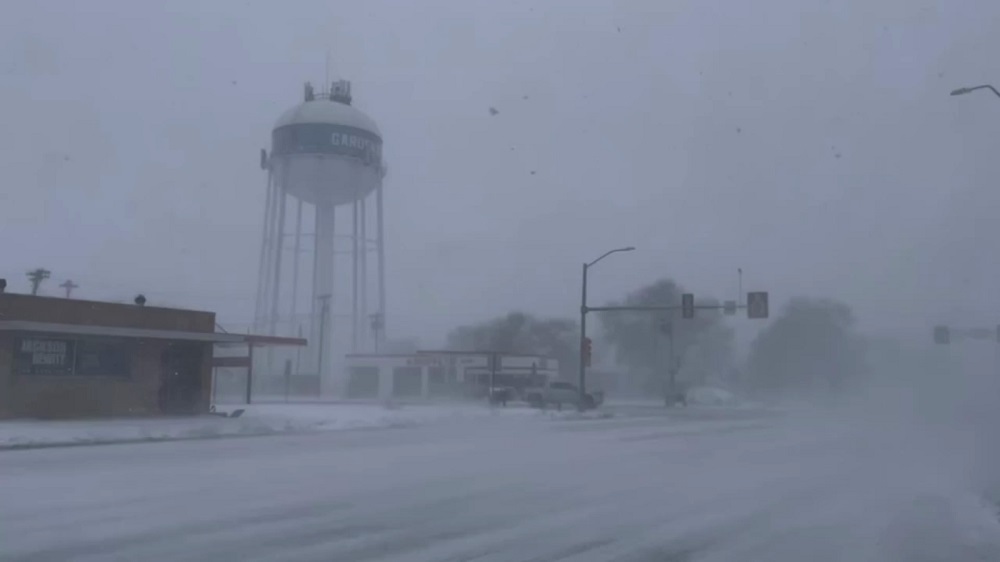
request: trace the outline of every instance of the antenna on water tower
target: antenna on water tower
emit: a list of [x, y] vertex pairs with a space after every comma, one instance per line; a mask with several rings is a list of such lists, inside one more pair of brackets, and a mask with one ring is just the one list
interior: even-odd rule
[[324, 87], [329, 87], [330, 83], [330, 64], [331, 56], [329, 48], [326, 53], [325, 64], [325, 68]]

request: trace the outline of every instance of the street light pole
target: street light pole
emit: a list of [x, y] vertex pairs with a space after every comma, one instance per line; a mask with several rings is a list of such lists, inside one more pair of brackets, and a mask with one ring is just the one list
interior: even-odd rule
[[742, 287], [743, 273], [742, 268], [738, 268], [738, 287], [737, 302], [737, 306], [742, 306], [743, 294]]
[[585, 355], [586, 337], [586, 316], [588, 311], [587, 306], [587, 276], [590, 265], [587, 263], [583, 263], [582, 270], [582, 288], [581, 293], [580, 326], [579, 359], [578, 384], [581, 396], [581, 405], [585, 390], [585, 365], [586, 359]]
[[[977, 90], [984, 89], [988, 89], [992, 91], [997, 97], [1000, 97], [1000, 92], [996, 88], [988, 84], [978, 86], [961, 88], [953, 90], [950, 94], [952, 96], [964, 95]], [[1000, 331], [998, 331], [998, 338], [1000, 338]]]
[[994, 94], [1000, 97], [1000, 91], [999, 91], [991, 85], [987, 84], [973, 87], [969, 87], [959, 88], [954, 90], [949, 94], [952, 96], [964, 95], [970, 93], [974, 91], [983, 89], [987, 89], [991, 90]]
[[674, 405], [676, 396], [676, 379], [678, 368], [678, 364], [675, 352], [675, 343], [673, 325], [673, 320], [670, 320], [668, 338], [668, 357], [669, 365], [668, 369], [669, 379], [669, 402], [668, 406]]
[[580, 397], [580, 403], [582, 406], [586, 390], [586, 382], [585, 378], [586, 374], [585, 356], [586, 338], [586, 316], [589, 310], [587, 304], [587, 292], [588, 270], [604, 258], [614, 253], [634, 251], [635, 247], [629, 246], [608, 251], [596, 259], [588, 263], [584, 262], [582, 266], [582, 277], [580, 321], [579, 362], [579, 369], [578, 373]]

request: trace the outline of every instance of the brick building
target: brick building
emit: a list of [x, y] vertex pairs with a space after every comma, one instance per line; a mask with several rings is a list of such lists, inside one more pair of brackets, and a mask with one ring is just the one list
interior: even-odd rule
[[207, 312], [4, 293], [0, 292], [0, 418], [23, 417], [40, 418], [133, 415], [190, 414], [207, 412], [211, 404], [213, 344], [245, 342], [245, 335], [215, 333], [215, 313]]

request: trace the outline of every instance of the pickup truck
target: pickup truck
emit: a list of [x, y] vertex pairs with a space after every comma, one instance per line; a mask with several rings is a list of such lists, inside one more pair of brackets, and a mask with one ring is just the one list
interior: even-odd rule
[[579, 388], [570, 383], [558, 381], [552, 381], [540, 387], [527, 388], [523, 393], [523, 398], [531, 407], [545, 408], [550, 405], [554, 405], [557, 409], [561, 410], [564, 404], [576, 406], [580, 410], [594, 409], [603, 402], [603, 393], [598, 392], [585, 394], [581, 403]]

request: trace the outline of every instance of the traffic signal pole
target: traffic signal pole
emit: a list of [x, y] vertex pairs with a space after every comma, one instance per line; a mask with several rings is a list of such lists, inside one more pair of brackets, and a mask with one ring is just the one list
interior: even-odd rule
[[586, 315], [590, 310], [587, 306], [587, 284], [588, 270], [603, 259], [612, 254], [620, 252], [628, 252], [636, 250], [631, 246], [613, 249], [608, 251], [589, 263], [584, 262], [582, 266], [582, 283], [580, 317], [581, 315], [580, 328], [579, 357], [579, 379], [580, 405], [584, 404], [586, 383], [585, 378], [586, 373], [585, 370], [589, 352], [587, 348], [586, 327]]
[[491, 407], [495, 405], [496, 382], [495, 383], [499, 359], [499, 354], [494, 352], [490, 354], [489, 359], [490, 374], [489, 383], [489, 388], [487, 400]]
[[676, 358], [675, 350], [674, 329], [674, 324], [672, 320], [666, 320], [661, 324], [661, 328], [667, 338], [668, 344], [667, 352], [668, 376], [668, 384], [665, 393], [665, 403], [668, 407], [674, 405], [671, 401], [676, 393], [676, 378], [679, 363]]
[[675, 343], [673, 327], [671, 323], [671, 328], [668, 337], [669, 382], [669, 391], [671, 399], [676, 395], [676, 377], [678, 368], [675, 352]]

